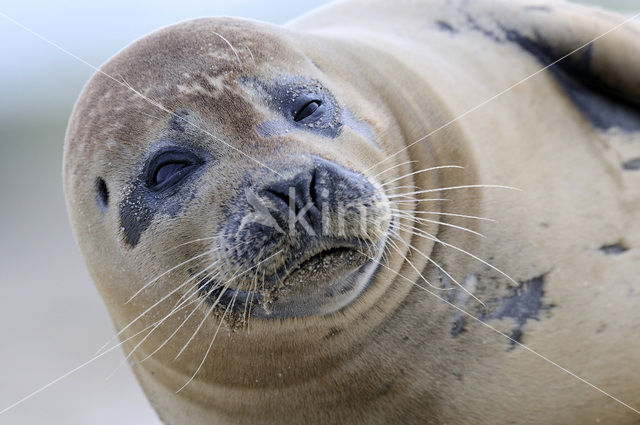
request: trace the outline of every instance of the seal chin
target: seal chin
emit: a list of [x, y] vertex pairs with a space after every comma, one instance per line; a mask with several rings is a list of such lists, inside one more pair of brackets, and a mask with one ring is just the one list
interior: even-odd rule
[[294, 258], [273, 275], [265, 277], [266, 284], [264, 290], [246, 291], [235, 289], [218, 289], [210, 290], [207, 297], [210, 302], [217, 302], [226, 308], [229, 304], [234, 312], [249, 315], [255, 318], [289, 318], [331, 314], [347, 306], [357, 299], [374, 280], [382, 253], [383, 241], [377, 247], [360, 240], [355, 241], [336, 241], [330, 244], [324, 243]]

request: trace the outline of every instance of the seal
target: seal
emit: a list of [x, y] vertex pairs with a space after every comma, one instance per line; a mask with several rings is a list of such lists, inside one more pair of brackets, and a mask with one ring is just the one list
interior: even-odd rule
[[64, 164], [65, 191], [73, 230], [90, 272], [108, 308], [136, 376], [164, 424], [388, 424], [532, 424], [637, 423], [640, 400], [638, 323], [640, 318], [640, 72], [639, 27], [609, 13], [558, 1], [415, 1], [349, 0], [325, 6], [282, 27], [234, 18], [195, 19], [164, 28], [133, 43], [102, 66], [85, 87], [72, 113], [66, 137]]

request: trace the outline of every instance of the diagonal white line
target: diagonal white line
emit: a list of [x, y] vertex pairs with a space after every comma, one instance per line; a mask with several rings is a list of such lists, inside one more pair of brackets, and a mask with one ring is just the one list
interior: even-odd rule
[[431, 136], [448, 127], [452, 124], [481, 108], [494, 100], [508, 92], [563, 60], [592, 43], [602, 38], [631, 21], [639, 17], [640, 17], [640, 12], [636, 14], [616, 25], [604, 33], [584, 44], [544, 67], [507, 88], [495, 95], [489, 98], [439, 127], [399, 150], [393, 154], [378, 162], [364, 171], [363, 174], [380, 164], [392, 158], [416, 144], [427, 139]]
[[92, 357], [88, 360], [80, 365], [70, 370], [61, 376], [50, 382], [10, 405], [0, 411], [0, 415], [1, 415], [26, 401], [62, 380], [95, 361], [123, 345], [128, 341], [144, 332], [156, 324], [154, 323], [135, 333], [122, 341], [100, 353]]
[[[0, 11], [1, 16], [50, 45], [91, 68], [98, 73], [105, 76], [120, 85], [130, 90], [146, 101], [172, 116], [177, 118], [183, 121], [187, 124], [205, 133], [235, 151], [239, 153], [271, 171], [281, 177], [282, 175], [257, 159], [249, 155], [195, 124], [174, 112], [169, 110], [159, 103], [147, 97], [125, 82], [121, 81], [99, 69], [95, 66], [38, 33]], [[228, 44], [230, 43], [224, 37], [220, 36]], [[237, 58], [237, 52], [232, 48]]]
[[547, 362], [596, 390], [620, 404], [640, 415], [640, 411], [605, 391], [545, 356], [530, 348], [482, 320], [454, 304], [441, 297], [437, 294], [431, 291], [425, 287], [414, 282], [403, 275], [371, 257], [361, 252], [366, 257], [396, 274], [415, 286], [427, 292], [467, 316], [504, 337]]

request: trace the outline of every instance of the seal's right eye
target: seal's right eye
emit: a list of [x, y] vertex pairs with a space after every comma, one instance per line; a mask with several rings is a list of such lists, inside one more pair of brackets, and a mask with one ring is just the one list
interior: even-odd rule
[[193, 154], [186, 151], [165, 151], [158, 154], [150, 161], [147, 171], [147, 184], [151, 189], [159, 191], [177, 185], [198, 166], [202, 162]]
[[294, 121], [298, 122], [310, 116], [319, 108], [322, 103], [320, 100], [315, 100], [315, 99], [306, 103], [302, 108], [302, 109], [297, 112], [294, 117]]

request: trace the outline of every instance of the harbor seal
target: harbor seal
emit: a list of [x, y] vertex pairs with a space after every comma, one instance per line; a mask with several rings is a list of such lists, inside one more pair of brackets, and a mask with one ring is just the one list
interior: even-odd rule
[[533, 424], [638, 423], [640, 399], [638, 322], [640, 315], [640, 111], [640, 27], [605, 12], [555, 1], [348, 1], [328, 5], [283, 27], [234, 18], [197, 19], [170, 26], [138, 40], [107, 62], [85, 87], [70, 118], [65, 147], [64, 182], [71, 223], [90, 272], [108, 308], [136, 376], [165, 424], [388, 424]]

